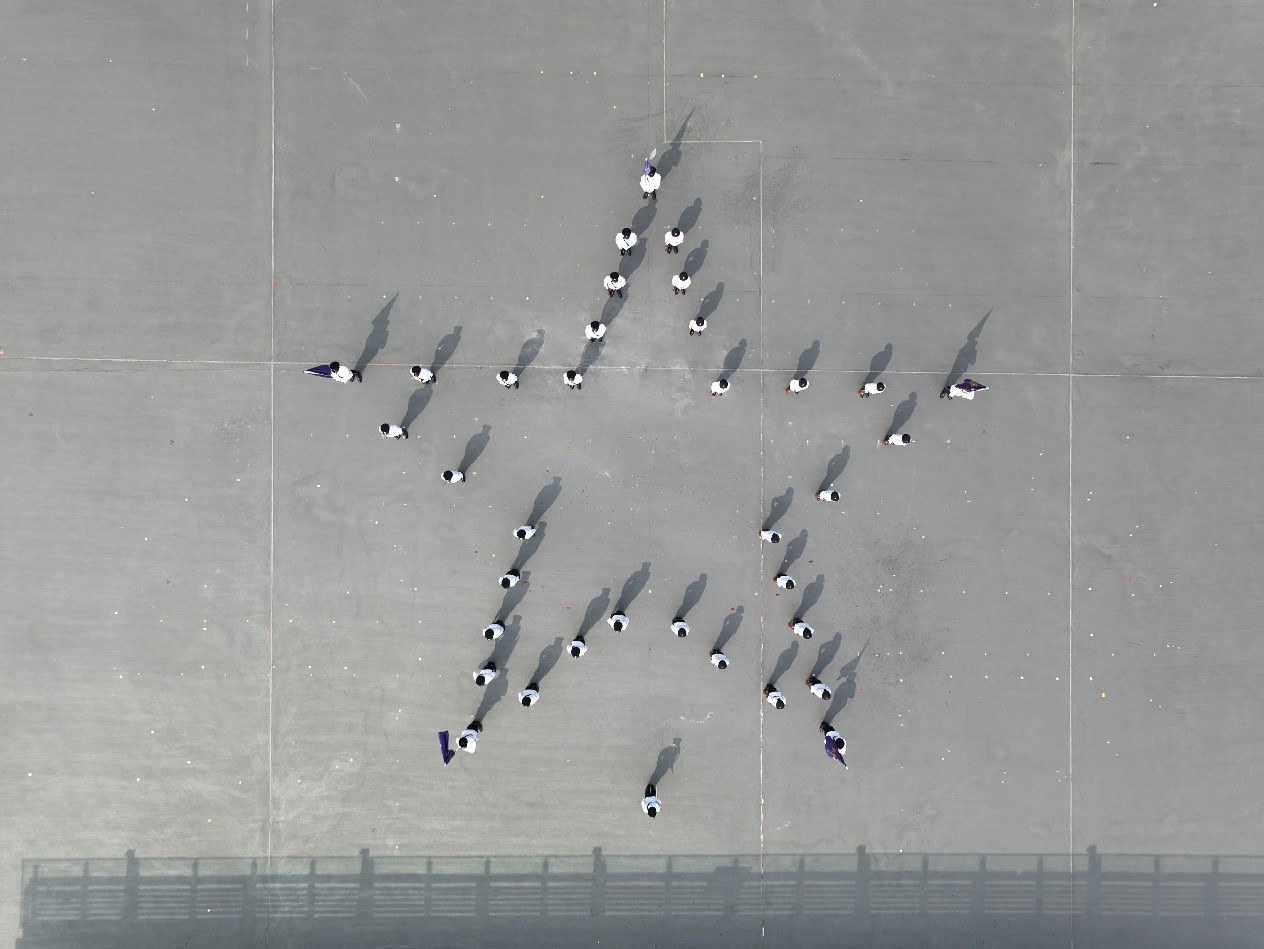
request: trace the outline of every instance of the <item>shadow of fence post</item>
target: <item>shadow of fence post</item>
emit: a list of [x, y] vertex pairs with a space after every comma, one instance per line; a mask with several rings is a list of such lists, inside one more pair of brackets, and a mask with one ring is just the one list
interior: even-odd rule
[[1219, 858], [1213, 858], [1211, 871], [1207, 879], [1204, 883], [1204, 914], [1206, 918], [1212, 919], [1219, 915]]
[[491, 859], [485, 859], [483, 873], [476, 885], [474, 907], [474, 915], [479, 918], [485, 918], [490, 915], [491, 897]]
[[423, 901], [423, 908], [425, 917], [430, 918], [433, 907], [433, 859], [428, 859], [426, 863], [426, 868]]
[[244, 933], [254, 933], [257, 917], [258, 878], [257, 873], [258, 865], [256, 860], [252, 860], [250, 866], [250, 872], [243, 881], [242, 888], [242, 928]]
[[929, 907], [929, 888], [930, 884], [929, 863], [929, 856], [923, 855], [921, 863], [921, 873], [918, 903], [919, 914], [926, 915]]
[[1044, 886], [1045, 882], [1044, 867], [1044, 858], [1042, 856], [1037, 858], [1035, 881], [1034, 888], [1035, 892], [1034, 897], [1034, 911], [1038, 916], [1044, 913]]
[[361, 863], [359, 881], [359, 890], [357, 898], [357, 916], [360, 921], [367, 922], [372, 921], [374, 908], [374, 896], [373, 892], [374, 880], [374, 865], [368, 848], [361, 848], [360, 853]]
[[309, 921], [315, 919], [316, 907], [316, 886], [317, 862], [314, 858], [309, 861], [308, 878], [306, 893], [306, 917]]
[[796, 916], [802, 915], [804, 908], [804, 902], [806, 883], [806, 858], [802, 856], [798, 860], [795, 885], [794, 912]]
[[549, 859], [546, 855], [543, 860], [540, 884], [540, 904], [541, 916], [549, 916], [548, 897], [548, 893]]
[[606, 881], [607, 871], [606, 861], [600, 847], [595, 847], [593, 851], [593, 867], [589, 909], [591, 917], [604, 915], [607, 880]]
[[134, 849], [128, 849], [126, 853], [126, 863], [123, 906], [122, 919], [126, 922], [134, 922], [138, 919], [139, 911], [139, 862]]
[[978, 872], [973, 883], [971, 897], [971, 912], [976, 915], [982, 915], [984, 910], [985, 902], [986, 857], [980, 855]]
[[1095, 923], [1100, 916], [1101, 908], [1102, 862], [1095, 845], [1091, 845], [1087, 848], [1088, 856], [1088, 864], [1086, 880], [1085, 913]]
[[860, 845], [856, 848], [857, 858], [857, 865], [855, 891], [855, 913], [858, 918], [865, 921], [869, 919], [871, 906], [870, 901], [871, 859], [867, 853], [865, 845]]
[[670, 916], [674, 914], [673, 899], [673, 878], [672, 880], [673, 867], [672, 858], [668, 857], [666, 861], [665, 871], [663, 885], [663, 898], [664, 914]]

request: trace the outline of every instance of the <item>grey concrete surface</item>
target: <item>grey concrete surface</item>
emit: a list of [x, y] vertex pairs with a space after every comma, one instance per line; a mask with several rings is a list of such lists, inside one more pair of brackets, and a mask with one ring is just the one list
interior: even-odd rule
[[[0, 7], [0, 73], [4, 78], [0, 248], [0, 577], [5, 771], [0, 772], [0, 940], [17, 939], [20, 860], [35, 857], [354, 855], [661, 855], [917, 852], [1260, 854], [1262, 746], [1250, 582], [1259, 551], [1256, 489], [1260, 279], [1260, 10], [1252, 3], [863, 3], [641, 2], [614, 10], [584, 2], [505, 10], [498, 4], [129, 3]], [[478, 632], [503, 603], [495, 579], [518, 552], [511, 532], [555, 477], [560, 485], [498, 654], [507, 674], [484, 694], [467, 677], [489, 652]], [[583, 660], [559, 659], [530, 711], [513, 701], [547, 648], [575, 633], [594, 598], [617, 595], [644, 563], [649, 571], [622, 636], [598, 622]], [[759, 548], [754, 531], [793, 488], [778, 529], [805, 542], [791, 569], [802, 586], [780, 596], [768, 583], [790, 546]], [[433, 733], [462, 726], [486, 700], [484, 742], [443, 770]], [[847, 772], [823, 755], [816, 723], [828, 708], [850, 743]], [[365, 384], [340, 387], [301, 374], [330, 358], [363, 365]], [[686, 587], [707, 574], [685, 642], [666, 630]], [[939, 388], [964, 372], [994, 386], [973, 403], [939, 401]], [[666, 177], [657, 203], [640, 199], [639, 162], [655, 146]], [[661, 762], [664, 815], [651, 824], [636, 809], [643, 784]], [[710, 643], [741, 610], [725, 674], [706, 665]], [[806, 598], [818, 637], [793, 651], [786, 622]], [[839, 692], [827, 708], [801, 685], [816, 661]], [[463, 486], [438, 480], [487, 431]], [[671, 296], [667, 280], [689, 258], [700, 264], [687, 297]], [[764, 929], [767, 945], [813, 945], [802, 926]], [[582, 323], [604, 313], [611, 334], [585, 357]], [[599, 280], [617, 266], [630, 278], [625, 300], [608, 302]], [[689, 232], [680, 257], [663, 255], [661, 233], [683, 218]], [[418, 396], [406, 367], [437, 360], [438, 383]], [[917, 441], [909, 450], [876, 446], [897, 416]], [[643, 233], [637, 255], [619, 260], [612, 237], [627, 224]], [[773, 712], [758, 693], [775, 669], [791, 707]], [[502, 390], [491, 374], [517, 364], [529, 340], [520, 390]], [[384, 443], [375, 426], [410, 416], [410, 440]], [[828, 471], [844, 498], [831, 507], [811, 500]], [[584, 391], [564, 391], [559, 374], [585, 360]], [[712, 400], [706, 386], [728, 363], [734, 391]], [[883, 398], [854, 397], [871, 371], [888, 383]], [[781, 392], [798, 365], [813, 381], [801, 397]], [[684, 325], [701, 308], [711, 328], [690, 340]]]

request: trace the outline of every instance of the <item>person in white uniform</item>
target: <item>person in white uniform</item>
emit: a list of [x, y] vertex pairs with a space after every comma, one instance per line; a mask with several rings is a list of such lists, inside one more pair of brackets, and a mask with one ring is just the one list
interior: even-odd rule
[[632, 249], [638, 242], [638, 236], [630, 228], [624, 227], [615, 237], [615, 242], [621, 256], [625, 256], [630, 255]]
[[659, 798], [657, 797], [655, 785], [650, 784], [646, 786], [645, 795], [641, 803], [642, 810], [651, 818], [655, 818], [660, 811], [662, 806]]

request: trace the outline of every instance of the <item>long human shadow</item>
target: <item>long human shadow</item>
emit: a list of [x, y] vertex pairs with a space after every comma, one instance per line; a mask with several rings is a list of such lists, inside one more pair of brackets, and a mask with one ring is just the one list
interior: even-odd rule
[[535, 526], [556, 501], [561, 492], [561, 476], [554, 476], [550, 484], [543, 486], [538, 493], [532, 507], [527, 524]]
[[603, 588], [601, 593], [591, 601], [586, 610], [578, 631], [581, 636], [587, 634], [599, 621], [605, 617], [610, 601], [610, 588]]
[[723, 364], [721, 378], [727, 379], [739, 369], [745, 357], [747, 350], [747, 340], [742, 337], [737, 345], [730, 350], [726, 355]]
[[782, 563], [777, 573], [787, 573], [796, 561], [801, 558], [805, 550], [808, 537], [807, 529], [801, 531], [799, 535], [786, 543]]
[[614, 320], [619, 316], [624, 304], [624, 298], [617, 297], [609, 297], [603, 305], [601, 320], [609, 327], [613, 324]]
[[484, 722], [491, 711], [505, 696], [508, 690], [508, 678], [507, 671], [498, 665], [500, 674], [482, 690], [482, 698], [473, 716], [475, 721]]
[[436, 373], [448, 363], [453, 356], [460, 342], [463, 328], [461, 325], [456, 325], [453, 330], [441, 338], [435, 349], [432, 365], [432, 370]]
[[813, 369], [820, 354], [820, 340], [814, 340], [810, 346], [802, 352], [799, 358], [796, 370], [795, 377], [801, 377], [807, 372]]
[[530, 572], [522, 572], [521, 582], [506, 590], [502, 598], [502, 603], [497, 613], [497, 621], [503, 623], [505, 617], [509, 616], [518, 606], [526, 595], [529, 584]]
[[670, 171], [678, 165], [681, 158], [681, 147], [687, 127], [695, 109], [691, 109], [663, 153], [654, 164], [661, 176], [665, 179]]
[[720, 632], [713, 648], [717, 649], [722, 651], [725, 646], [737, 632], [741, 625], [744, 615], [744, 607], [739, 605], [727, 615], [722, 623]]
[[406, 429], [419, 417], [431, 398], [433, 390], [431, 386], [424, 386], [417, 389], [410, 395], [405, 413], [399, 424]]
[[698, 197], [680, 213], [676, 227], [686, 234], [696, 225], [700, 217], [702, 209], [702, 198]]
[[977, 342], [992, 311], [991, 307], [980, 321], [968, 335], [966, 341], [958, 352], [952, 368], [945, 382], [945, 386], [954, 385], [974, 363], [977, 358]]
[[557, 664], [565, 648], [564, 638], [556, 637], [553, 642], [542, 649], [539, 655], [537, 665], [529, 681], [539, 685]]
[[688, 253], [684, 263], [683, 268], [691, 277], [695, 277], [701, 269], [706, 259], [709, 247], [709, 241], [703, 240], [700, 244]]
[[794, 489], [789, 486], [783, 494], [772, 499], [770, 505], [770, 512], [763, 524], [762, 530], [771, 530], [774, 526], [787, 512], [793, 499]]
[[659, 752], [655, 768], [649, 780], [650, 784], [657, 785], [673, 768], [680, 754], [682, 742], [682, 738], [674, 737], [670, 745], [666, 746]]
[[917, 398], [916, 392], [910, 392], [908, 397], [897, 406], [887, 431], [887, 435], [898, 433], [911, 418], [916, 408]]
[[833, 697], [827, 710], [825, 720], [830, 721], [845, 708], [848, 702], [855, 697], [857, 689], [856, 681], [858, 667], [862, 657], [868, 645], [867, 641], [856, 657], [848, 662], [841, 668], [838, 679], [839, 683], [834, 690]]
[[626, 612], [648, 583], [651, 566], [649, 562], [643, 562], [640, 568], [629, 576], [623, 586], [619, 597], [616, 603], [616, 612]]
[[490, 440], [491, 425], [485, 424], [481, 432], [475, 434], [469, 439], [460, 463], [459, 470], [467, 474], [486, 448]]
[[519, 639], [521, 630], [521, 617], [515, 614], [509, 622], [505, 624], [505, 633], [500, 639], [496, 640], [489, 660], [495, 663], [503, 676], [508, 663], [515, 649]]
[[864, 380], [864, 384], [868, 384], [876, 381], [881, 372], [885, 370], [889, 364], [893, 353], [893, 347], [892, 343], [888, 342], [883, 350], [873, 356], [871, 359], [869, 371]]
[[675, 615], [683, 618], [695, 607], [700, 600], [705, 590], [708, 579], [706, 572], [702, 574], [687, 586], [680, 605]]
[[641, 207], [634, 215], [630, 225], [631, 229], [638, 235], [639, 239], [637, 246], [633, 250], [633, 256], [644, 256], [649, 246], [646, 232], [652, 223], [656, 214], [657, 202], [649, 202]]
[[767, 681], [776, 684], [790, 670], [797, 655], [800, 642], [796, 639], [780, 654], [772, 672]]
[[817, 657], [811, 669], [811, 676], [819, 676], [833, 661], [842, 645], [842, 634], [836, 632], [831, 639], [820, 644]]
[[525, 371], [537, 358], [544, 342], [545, 334], [543, 328], [538, 328], [533, 336], [522, 344], [513, 372], [520, 377]]
[[840, 452], [834, 455], [828, 463], [824, 477], [818, 490], [825, 490], [831, 487], [844, 471], [850, 456], [850, 448], [844, 445]]
[[398, 292], [386, 304], [373, 319], [370, 332], [366, 339], [362, 352], [356, 361], [355, 366], [356, 371], [362, 373], [383, 348], [387, 341], [389, 333], [389, 321], [390, 313], [398, 298]]
[[804, 587], [800, 605], [796, 612], [797, 617], [804, 618], [819, 600], [823, 592], [825, 581], [824, 575], [819, 574], [815, 579]]
[[510, 569], [522, 570], [538, 549], [544, 538], [546, 522], [541, 521], [535, 524], [536, 530], [531, 537], [523, 541]]
[[701, 303], [698, 313], [698, 318], [702, 320], [708, 319], [717, 309], [724, 292], [724, 286], [723, 282], [718, 282], [715, 288], [709, 293], [703, 297]]

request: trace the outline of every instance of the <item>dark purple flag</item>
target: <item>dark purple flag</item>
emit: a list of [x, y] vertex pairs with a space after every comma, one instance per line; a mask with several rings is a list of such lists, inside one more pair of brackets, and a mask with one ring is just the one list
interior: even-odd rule
[[329, 365], [323, 364], [305, 370], [305, 374], [309, 374], [315, 376], [327, 379], [332, 378], [332, 371]]
[[825, 749], [827, 756], [840, 762], [846, 768], [847, 766], [842, 752], [836, 740], [830, 736], [826, 736], [824, 740]]
[[447, 766], [451, 760], [455, 757], [455, 751], [451, 750], [449, 746], [449, 733], [447, 730], [438, 732], [438, 739], [444, 766]]

